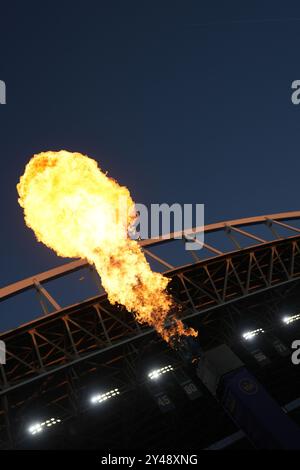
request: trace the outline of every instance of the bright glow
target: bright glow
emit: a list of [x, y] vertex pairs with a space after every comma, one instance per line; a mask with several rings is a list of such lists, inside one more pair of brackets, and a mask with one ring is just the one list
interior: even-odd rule
[[46, 428], [44, 427], [50, 427], [61, 422], [61, 420], [56, 418], [51, 418], [43, 422], [34, 424], [29, 427], [28, 431], [33, 435], [37, 434], [41, 432]]
[[93, 395], [91, 398], [91, 402], [94, 404], [103, 402], [107, 400], [120, 394], [119, 390], [120, 389], [116, 388], [111, 390], [110, 391], [103, 394], [101, 394]]
[[27, 165], [18, 185], [19, 203], [24, 210], [25, 222], [34, 232], [38, 240], [56, 252], [59, 256], [71, 258], [82, 258], [94, 265], [101, 278], [102, 285], [107, 293], [110, 303], [124, 305], [129, 312], [133, 312], [137, 321], [155, 328], [158, 333], [167, 341], [177, 336], [186, 335], [197, 336], [197, 332], [191, 328], [186, 328], [178, 316], [181, 308], [166, 290], [171, 279], [159, 273], [153, 272], [138, 242], [128, 237], [128, 230], [136, 219], [135, 206], [128, 189], [120, 185], [100, 169], [96, 161], [84, 155], [61, 150], [57, 152], [49, 151], [34, 155]]
[[258, 328], [258, 329], [251, 331], [249, 331], [245, 333], [242, 335], [245, 340], [249, 340], [262, 333], [264, 333], [264, 330], [262, 328]]
[[152, 380], [154, 380], [161, 376], [163, 374], [173, 370], [173, 367], [170, 365], [168, 365], [159, 369], [156, 369], [152, 371], [148, 374], [148, 377]]
[[298, 320], [300, 320], [300, 314], [295, 314], [297, 315], [289, 316], [285, 316], [282, 320], [284, 323], [289, 324], [294, 322]]

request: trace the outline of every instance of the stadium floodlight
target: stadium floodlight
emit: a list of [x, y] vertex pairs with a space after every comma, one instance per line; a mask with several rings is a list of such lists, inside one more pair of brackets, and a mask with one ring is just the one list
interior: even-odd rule
[[286, 324], [289, 324], [294, 322], [298, 320], [300, 320], [300, 314], [296, 314], [292, 316], [287, 316], [283, 317], [282, 321]]
[[254, 330], [246, 332], [242, 335], [245, 340], [250, 340], [256, 336], [258, 336], [260, 334], [264, 333], [264, 330], [261, 328], [259, 328]]
[[107, 392], [106, 393], [93, 395], [90, 400], [93, 404], [99, 403], [103, 402], [120, 394], [118, 387]]
[[148, 375], [148, 377], [152, 380], [154, 380], [158, 378], [163, 374], [173, 370], [173, 369], [172, 365], [168, 365], [159, 369], [155, 369], [151, 371]]
[[37, 423], [33, 425], [30, 426], [28, 430], [30, 434], [34, 435], [39, 433], [43, 431], [46, 427], [50, 427], [61, 422], [61, 419], [55, 418], [50, 418], [43, 422]]

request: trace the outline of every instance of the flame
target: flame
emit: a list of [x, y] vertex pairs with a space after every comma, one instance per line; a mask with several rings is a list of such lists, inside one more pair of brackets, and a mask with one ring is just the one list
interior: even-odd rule
[[138, 243], [128, 237], [128, 228], [135, 218], [134, 203], [127, 188], [122, 186], [102, 172], [95, 161], [87, 156], [62, 150], [58, 152], [49, 151], [34, 155], [27, 165], [18, 185], [19, 203], [24, 210], [25, 222], [34, 232], [38, 240], [54, 250], [59, 256], [85, 259], [96, 267], [111, 304], [120, 304], [135, 315], [136, 321], [153, 327], [167, 341], [181, 335], [198, 335], [192, 328], [186, 329], [176, 315], [179, 308], [166, 290], [169, 279], [161, 274], [152, 271]]

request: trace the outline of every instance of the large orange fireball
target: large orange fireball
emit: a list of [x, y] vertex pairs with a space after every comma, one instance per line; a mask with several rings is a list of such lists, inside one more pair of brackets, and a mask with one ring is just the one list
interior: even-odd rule
[[120, 185], [100, 170], [96, 161], [82, 154], [65, 151], [54, 152], [48, 151], [33, 156], [27, 165], [18, 185], [19, 203], [23, 208], [26, 223], [34, 232], [38, 240], [52, 249], [60, 256], [85, 259], [96, 267], [109, 300], [113, 304], [117, 303], [125, 306], [128, 311], [133, 312], [137, 321], [152, 326], [167, 341], [179, 335], [198, 335], [192, 328], [186, 329], [175, 313], [178, 308], [170, 295], [165, 291], [170, 279], [152, 271], [138, 243], [128, 237], [128, 227], [134, 220], [134, 203], [127, 188]]

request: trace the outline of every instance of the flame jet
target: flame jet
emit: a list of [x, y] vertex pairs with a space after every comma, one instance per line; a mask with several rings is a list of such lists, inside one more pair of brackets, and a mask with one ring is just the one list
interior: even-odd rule
[[147, 324], [152, 327], [168, 342], [183, 335], [190, 336], [197, 336], [197, 332], [191, 328], [185, 328], [181, 320], [176, 315], [180, 308], [166, 290], [169, 279], [161, 274], [152, 271], [138, 243], [128, 237], [128, 228], [135, 218], [134, 203], [127, 188], [122, 186], [102, 172], [95, 161], [87, 156], [62, 150], [57, 152], [49, 151], [34, 155], [26, 166], [25, 171], [17, 186], [19, 197], [18, 202], [24, 210], [25, 223], [35, 232], [37, 240], [54, 250], [59, 256], [85, 259], [96, 267], [111, 304], [120, 304], [135, 315], [135, 319], [142, 324]]

